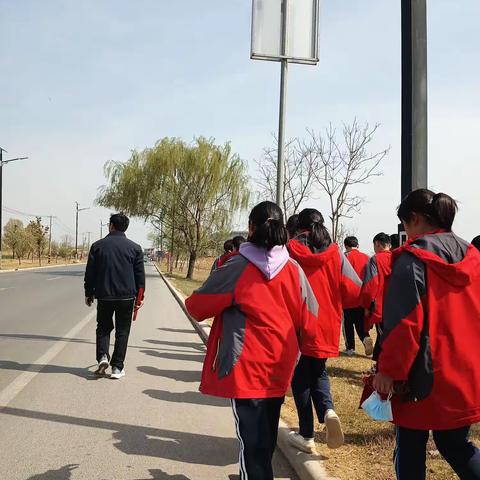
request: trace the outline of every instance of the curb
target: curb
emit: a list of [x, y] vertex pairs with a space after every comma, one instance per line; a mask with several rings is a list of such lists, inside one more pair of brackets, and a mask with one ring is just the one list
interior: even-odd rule
[[[334, 477], [329, 477], [324, 468], [318, 455], [312, 455], [301, 452], [291, 447], [289, 443], [289, 435], [293, 432], [281, 418], [279, 422], [278, 439], [277, 444], [283, 454], [301, 480], [339, 480]], [[154, 262], [155, 268], [187, 317], [205, 344], [206, 346], [210, 330], [210, 326], [203, 325], [197, 322], [191, 317], [186, 308], [184, 302], [185, 297], [176, 289], [160, 270]]]
[[0, 270], [0, 274], [5, 273], [11, 273], [15, 272], [20, 273], [25, 271], [29, 271], [43, 269], [49, 269], [54, 268], [67, 267], [79, 265], [84, 265], [87, 263], [83, 262], [78, 262], [80, 263], [62, 264], [49, 265], [33, 267], [21, 268], [5, 270]]

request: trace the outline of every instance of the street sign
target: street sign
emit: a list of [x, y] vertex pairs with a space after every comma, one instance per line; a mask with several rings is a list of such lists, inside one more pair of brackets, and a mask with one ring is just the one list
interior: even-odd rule
[[319, 0], [252, 0], [251, 59], [275, 61], [287, 60], [292, 63], [313, 64], [318, 64], [318, 32]]

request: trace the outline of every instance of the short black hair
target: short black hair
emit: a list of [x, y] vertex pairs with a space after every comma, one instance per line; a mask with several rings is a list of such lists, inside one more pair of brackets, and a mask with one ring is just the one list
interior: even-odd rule
[[390, 235], [390, 242], [392, 246], [393, 249], [399, 248], [400, 246], [400, 238], [398, 233], [395, 233]]
[[238, 251], [240, 247], [240, 245], [246, 242], [246, 239], [242, 236], [241, 235], [233, 237], [232, 241], [234, 250]]
[[294, 238], [297, 232], [298, 228], [299, 220], [299, 216], [298, 214], [294, 214], [288, 218], [286, 225], [287, 230], [290, 238]]
[[373, 239], [373, 243], [377, 242], [385, 248], [392, 245], [391, 243], [391, 239], [389, 235], [383, 232], [379, 232]]
[[479, 250], [480, 250], [480, 235], [477, 236], [473, 239], [471, 243]]
[[111, 215], [109, 221], [116, 231], [125, 232], [128, 228], [130, 220], [129, 219], [123, 212], [119, 212], [121, 213], [116, 213]]
[[234, 251], [234, 247], [233, 240], [231, 239], [225, 241], [223, 246], [224, 250], [225, 253], [229, 253], [233, 251]]
[[359, 246], [359, 242], [356, 236], [349, 236], [344, 239], [344, 245], [345, 247], [354, 248], [358, 248]]

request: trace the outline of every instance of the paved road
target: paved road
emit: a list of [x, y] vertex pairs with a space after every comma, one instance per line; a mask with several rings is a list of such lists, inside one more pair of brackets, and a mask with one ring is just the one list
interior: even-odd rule
[[[209, 480], [237, 478], [238, 445], [234, 435], [232, 414], [226, 401], [203, 396], [197, 391], [204, 348], [198, 337], [154, 269], [147, 266], [147, 300], [132, 331], [126, 366], [127, 375], [123, 380], [96, 379], [92, 374], [94, 359], [94, 320], [90, 310], [83, 305], [82, 285], [83, 267], [76, 266], [56, 269], [0, 275], [0, 296], [0, 480]], [[277, 478], [298, 480], [279, 454], [276, 459]], [[70, 342], [61, 339], [74, 329]]]

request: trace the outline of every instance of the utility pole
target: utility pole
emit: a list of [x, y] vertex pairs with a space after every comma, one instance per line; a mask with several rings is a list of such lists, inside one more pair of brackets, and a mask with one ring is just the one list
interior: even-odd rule
[[7, 153], [7, 151], [0, 146], [0, 270], [2, 267], [2, 246], [3, 224], [2, 214], [3, 208], [2, 198], [3, 196], [3, 166], [11, 162], [28, 159], [28, 157], [21, 157], [5, 160], [3, 160], [3, 152]]
[[91, 237], [92, 232], [86, 232], [88, 237], [87, 247], [87, 251], [91, 250], [90, 249], [90, 245]]
[[103, 226], [107, 226], [109, 224], [107, 223], [103, 223], [101, 219], [100, 221], [100, 239], [104, 238], [103, 237]]
[[79, 208], [79, 203], [77, 202], [75, 202], [76, 206], [76, 221], [75, 240], [75, 259], [78, 260], [78, 215], [80, 211], [83, 211], [89, 209], [89, 207]]
[[50, 221], [49, 224], [49, 235], [48, 254], [48, 264], [50, 264], [51, 260], [51, 248], [52, 230], [52, 220], [53, 216], [49, 216]]

